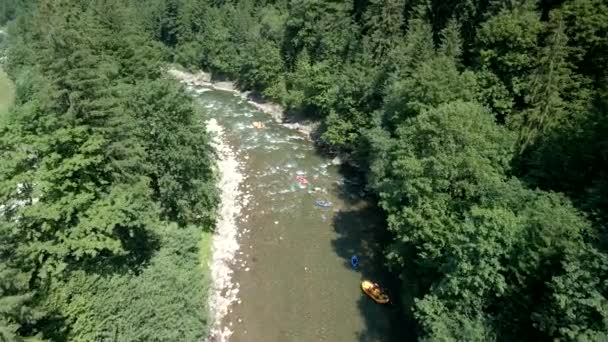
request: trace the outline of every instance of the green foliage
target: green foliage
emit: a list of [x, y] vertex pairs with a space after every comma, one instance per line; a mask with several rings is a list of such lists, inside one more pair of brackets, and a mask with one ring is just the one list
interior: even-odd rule
[[10, 107], [13, 103], [14, 99], [14, 86], [11, 80], [8, 78], [6, 73], [0, 68], [0, 124], [4, 119]]
[[368, 185], [385, 211], [392, 240], [386, 251], [388, 264], [405, 279], [414, 283], [409, 310], [418, 322], [422, 341], [546, 340], [601, 340], [605, 334], [604, 259], [608, 244], [608, 206], [604, 194], [608, 188], [606, 154], [606, 72], [608, 7], [600, 0], [562, 1], [422, 1], [374, 0], [349, 2], [308, 0], [280, 1], [209, 1], [198, 17], [189, 15], [190, 0], [177, 7], [193, 28], [173, 51], [179, 59], [235, 79], [244, 88], [250, 89], [321, 122], [320, 142], [331, 150], [349, 154], [368, 176]]
[[549, 335], [558, 336], [566, 340], [596, 341], [605, 338], [608, 330], [608, 302], [606, 297], [608, 293], [607, 280], [608, 261], [606, 255], [592, 248], [585, 248], [563, 262], [564, 273], [553, 278], [549, 284], [550, 291], [545, 295], [546, 305], [536, 310], [532, 315], [538, 323], [540, 329]]
[[[198, 270], [197, 238], [202, 230], [211, 230], [216, 200], [211, 153], [205, 129], [195, 120], [191, 102], [171, 81], [161, 79], [161, 63], [166, 53], [146, 32], [133, 7], [126, 2], [110, 0], [87, 3], [75, 0], [39, 1], [11, 24], [7, 69], [16, 82], [16, 101], [6, 123], [0, 127], [0, 275], [0, 333], [3, 340], [33, 340], [39, 337], [54, 340], [92, 340], [98, 338], [129, 340], [157, 338], [176, 340], [199, 339], [206, 332], [205, 284], [209, 279]], [[174, 221], [184, 226], [194, 223], [202, 226], [185, 228], [164, 224], [161, 220]], [[150, 304], [160, 304], [153, 320]], [[187, 312], [191, 321], [176, 316], [180, 312]], [[114, 315], [125, 308], [124, 315]]]
[[290, 108], [300, 108], [306, 111], [317, 115], [320, 113], [326, 114], [331, 109], [333, 100], [332, 89], [335, 85], [331, 69], [330, 63], [325, 61], [317, 63], [312, 61], [308, 53], [305, 49], [298, 57], [294, 67], [294, 71], [287, 76], [287, 85], [289, 90], [286, 102]]
[[443, 56], [438, 56], [422, 61], [413, 71], [411, 77], [402, 78], [392, 83], [387, 92], [385, 109], [388, 119], [392, 123], [401, 123], [406, 118], [415, 115], [428, 108], [444, 103], [460, 99], [466, 101], [476, 100], [478, 88], [474, 74], [468, 71], [462, 73], [458, 71], [453, 59]]
[[462, 55], [463, 42], [460, 36], [460, 32], [459, 23], [455, 20], [451, 20], [446, 27], [446, 28], [441, 31], [442, 38], [441, 39], [440, 52], [444, 55], [449, 57], [457, 61]]
[[[451, 211], [456, 210], [461, 211], [477, 203], [491, 201], [494, 194], [486, 192], [488, 185], [499, 183], [508, 164], [510, 155], [509, 146], [509, 134], [493, 124], [491, 115], [476, 104], [460, 102], [446, 104], [407, 120], [397, 131], [397, 140], [384, 161], [387, 166], [380, 168], [385, 174], [372, 176], [379, 181], [373, 185], [380, 197], [380, 205], [387, 211], [389, 228], [400, 236], [396, 241], [410, 241], [425, 248], [419, 252], [422, 257], [434, 258], [441, 256], [442, 246], [451, 244], [442, 237], [445, 227], [456, 227]], [[410, 228], [420, 226], [412, 232]], [[429, 241], [435, 241], [437, 245], [433, 245]], [[397, 254], [392, 257], [399, 258]]]
[[576, 81], [567, 62], [568, 53], [567, 40], [564, 30], [564, 23], [558, 13], [551, 22], [551, 33], [547, 40], [547, 45], [541, 50], [537, 68], [529, 76], [529, 86], [526, 92], [525, 101], [529, 108], [513, 118], [512, 122], [520, 133], [519, 144], [522, 150], [533, 142], [537, 136], [556, 126], [565, 124], [566, 108], [566, 101], [562, 100], [567, 96], [566, 91], [573, 88], [572, 83]]
[[505, 85], [514, 97], [519, 98], [526, 86], [525, 77], [537, 63], [534, 57], [538, 48], [538, 39], [543, 27], [539, 15], [535, 10], [532, 2], [526, 1], [524, 5], [517, 5], [512, 8], [504, 8], [497, 14], [491, 17], [483, 23], [478, 31], [479, 51], [482, 65], [493, 71]]
[[[389, 261], [412, 274], [412, 267], [422, 283], [431, 282], [430, 292], [417, 302], [415, 310], [428, 340], [449, 340], [461, 338], [483, 341], [498, 332], [516, 337], [518, 329], [531, 329], [554, 316], [543, 316], [542, 320], [529, 320], [527, 313], [539, 305], [542, 292], [538, 287], [561, 274], [560, 263], [583, 245], [583, 237], [590, 232], [590, 225], [560, 196], [529, 191], [518, 182], [509, 180], [508, 173], [514, 138], [512, 134], [495, 124], [490, 113], [474, 103], [451, 102], [409, 118], [397, 130], [396, 142], [389, 145], [383, 166], [375, 164], [373, 170], [384, 174], [373, 174], [373, 185], [380, 197], [379, 204], [387, 211], [389, 228], [396, 237], [388, 252]], [[488, 325], [487, 316], [492, 312], [502, 321], [499, 326]], [[409, 249], [415, 252], [415, 260], [403, 259]], [[542, 330], [549, 336], [556, 336], [553, 332]], [[509, 301], [515, 297], [519, 299], [515, 302]]]
[[426, 61], [432, 57], [435, 51], [433, 41], [433, 36], [432, 27], [421, 8], [418, 8], [417, 13], [408, 20], [408, 29], [402, 43], [396, 46], [389, 58], [394, 65], [391, 69], [395, 71], [395, 76], [399, 78], [404, 78], [411, 75], [416, 67], [420, 63]]
[[72, 272], [69, 278], [53, 280], [44, 304], [51, 311], [60, 311], [70, 328], [65, 337], [71, 341], [110, 341], [123, 340], [132, 341], [159, 340], [188, 341], [197, 340], [204, 338], [209, 324], [205, 299], [208, 291], [205, 285], [209, 283], [209, 275], [198, 262], [198, 242], [201, 234], [200, 229], [192, 226], [180, 228], [174, 225], [162, 226], [155, 232], [160, 239], [160, 249], [140, 271], [114, 274], [92, 274], [82, 271]]
[[476, 72], [476, 77], [479, 84], [479, 95], [485, 105], [492, 109], [492, 110], [500, 121], [502, 121], [512, 113], [515, 101], [508, 89], [493, 72], [487, 69], [482, 69]]
[[[300, 113], [321, 121], [320, 142], [331, 150], [350, 154], [368, 176], [368, 184], [385, 212], [392, 239], [385, 252], [391, 269], [415, 285], [407, 297], [423, 341], [545, 340], [603, 340], [607, 333], [606, 253], [608, 244], [607, 104], [608, 6], [601, 0], [557, 1], [413, 1], [391, 0], [341, 1], [295, 0], [259, 1], [255, 0], [31, 1], [9, 0], [0, 5], [0, 24], [10, 19], [6, 69], [16, 85], [15, 107], [0, 135], [0, 193], [3, 219], [0, 229], [0, 304], [0, 333], [4, 338], [43, 337], [54, 339], [194, 340], [204, 335], [206, 320], [203, 303], [205, 277], [193, 271], [195, 222], [210, 230], [216, 198], [207, 137], [182, 91], [161, 77], [162, 63], [170, 59], [188, 67], [205, 68]], [[192, 313], [179, 320], [174, 314], [179, 310]], [[144, 298], [149, 292], [169, 294]], [[160, 222], [175, 221], [181, 228]]]
[[184, 224], [192, 222], [208, 227], [212, 225], [214, 217], [214, 203], [216, 202], [212, 155], [206, 135], [201, 133], [204, 129], [201, 122], [195, 121], [191, 100], [183, 91], [167, 79], [140, 84], [128, 97], [128, 108], [132, 111], [137, 122], [137, 134], [144, 143], [144, 147], [151, 170], [152, 188], [161, 207], [161, 217]]
[[283, 62], [281, 52], [277, 46], [268, 41], [258, 40], [250, 45], [248, 58], [242, 64], [239, 73], [239, 84], [245, 89], [266, 89], [272, 86], [276, 80], [280, 79], [283, 73]]
[[[28, 285], [29, 275], [9, 266], [9, 265], [1, 261], [0, 266], [0, 308], [0, 340], [5, 341], [18, 341], [20, 338], [18, 330], [21, 322], [30, 322], [34, 319], [35, 314], [29, 305], [32, 299], [32, 293], [28, 291]], [[6, 231], [4, 227], [0, 227], [0, 242], [2, 242], [3, 246], [7, 246], [9, 241], [6, 240], [4, 235]], [[1, 255], [6, 256], [9, 251], [2, 247]]]
[[25, 10], [29, 2], [30, 1], [24, 0], [4, 0], [0, 5], [0, 27], [5, 25], [9, 21], [15, 19], [19, 14]]
[[423, 322], [423, 328], [427, 334], [419, 340], [426, 342], [435, 341], [476, 341], [478, 342], [493, 341], [497, 339], [491, 329], [490, 323], [479, 314], [471, 318], [459, 313], [456, 313], [446, 308], [438, 298], [432, 296], [428, 296], [423, 299], [416, 302], [418, 310], [417, 319]]
[[349, 14], [352, 10], [352, 3], [343, 1], [301, 0], [295, 0], [290, 3], [289, 14], [286, 24], [286, 50], [289, 60], [288, 65], [292, 65], [299, 53], [303, 50], [307, 50], [313, 63], [323, 59], [331, 59], [337, 62], [342, 57], [346, 57], [354, 40], [353, 36], [355, 31]]
[[[595, 104], [585, 111], [573, 113], [573, 119], [566, 124], [555, 128], [543, 136], [522, 156], [517, 160], [518, 170], [526, 180], [538, 186], [564, 192], [570, 195], [579, 206], [587, 211], [588, 215], [596, 222], [602, 245], [606, 247], [606, 215], [608, 207], [604, 196], [600, 195], [606, 188], [606, 169], [608, 165], [604, 156], [607, 150], [606, 139], [608, 128], [606, 105], [604, 101], [600, 100]], [[601, 97], [602, 91], [596, 95]]]
[[330, 112], [324, 120], [325, 128], [321, 136], [322, 141], [337, 149], [354, 153], [361, 153], [362, 145], [361, 137], [364, 131], [372, 126], [371, 117], [375, 107], [380, 102], [379, 85], [380, 81], [377, 76], [377, 68], [372, 66], [372, 62], [364, 60], [345, 64], [341, 73], [335, 76], [334, 87], [328, 92], [332, 99]]
[[608, 49], [608, 38], [605, 33], [608, 28], [608, 6], [604, 1], [598, 0], [585, 0], [581, 1], [568, 1], [564, 3], [562, 10], [565, 22], [565, 34], [569, 37], [570, 47], [575, 51], [571, 56], [572, 60], [577, 66], [577, 71], [588, 77], [595, 79], [598, 82], [605, 82], [605, 79], [608, 75], [606, 72], [608, 64], [608, 58], [606, 52]]
[[367, 6], [364, 19], [366, 24], [364, 28], [368, 33], [364, 36], [367, 47], [376, 62], [384, 62], [384, 58], [388, 56], [390, 51], [398, 44], [404, 25], [404, 19], [403, 14], [405, 6], [405, 1], [401, 0], [371, 0]]

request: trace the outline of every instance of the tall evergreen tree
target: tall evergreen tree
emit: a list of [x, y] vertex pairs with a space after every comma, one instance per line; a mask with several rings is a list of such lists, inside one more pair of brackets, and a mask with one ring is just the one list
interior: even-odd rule
[[403, 15], [405, 11], [405, 0], [370, 0], [364, 16], [365, 24], [363, 31], [366, 47], [377, 63], [386, 62], [385, 58], [389, 55], [390, 50], [397, 46], [403, 31], [405, 23]]
[[537, 136], [553, 126], [558, 124], [560, 120], [564, 120], [566, 108], [562, 95], [571, 81], [570, 70], [567, 60], [568, 55], [567, 40], [564, 29], [564, 23], [560, 15], [556, 13], [552, 19], [551, 32], [545, 47], [541, 50], [537, 68], [529, 77], [530, 81], [525, 98], [526, 104], [531, 107], [523, 111], [519, 120], [515, 125], [519, 133], [518, 143], [521, 151], [532, 144]]

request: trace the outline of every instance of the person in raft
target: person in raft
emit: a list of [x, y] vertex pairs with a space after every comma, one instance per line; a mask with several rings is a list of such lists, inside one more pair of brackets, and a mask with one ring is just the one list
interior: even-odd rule
[[382, 291], [380, 285], [376, 283], [374, 283], [373, 293], [375, 297], [380, 297], [382, 295]]

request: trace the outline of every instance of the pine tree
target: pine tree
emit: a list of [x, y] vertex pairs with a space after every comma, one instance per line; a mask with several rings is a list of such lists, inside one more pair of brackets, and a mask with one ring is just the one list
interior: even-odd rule
[[551, 23], [551, 32], [545, 47], [541, 51], [537, 67], [529, 77], [530, 86], [526, 87], [527, 91], [525, 98], [526, 103], [530, 108], [522, 112], [521, 117], [513, 120], [515, 127], [519, 132], [518, 144], [521, 152], [527, 147], [534, 142], [537, 136], [563, 122], [566, 112], [566, 105], [562, 95], [572, 81], [570, 68], [567, 59], [568, 55], [567, 38], [564, 31], [566, 26], [559, 13], [554, 13]]
[[389, 73], [394, 73], [393, 77], [406, 77], [410, 75], [415, 67], [422, 62], [431, 58], [434, 54], [435, 50], [434, 48], [432, 27], [430, 24], [425, 8], [421, 6], [416, 8], [415, 14], [407, 21], [407, 30], [403, 42], [394, 49], [389, 57], [390, 61], [393, 65], [389, 65], [390, 69]]
[[405, 22], [403, 15], [405, 8], [405, 0], [370, 0], [367, 6], [364, 18], [366, 24], [363, 29], [364, 33], [366, 48], [374, 58], [372, 59], [378, 63], [382, 63], [386, 61], [385, 59], [393, 48], [397, 46], [402, 34]]
[[310, 55], [312, 61], [316, 62], [325, 59], [332, 59], [332, 62], [337, 63], [347, 57], [356, 39], [354, 35], [357, 30], [350, 16], [353, 10], [352, 3], [334, 0], [329, 1], [313, 0], [295, 0], [290, 3], [289, 14], [286, 24], [286, 49], [288, 66], [293, 66], [300, 51], [306, 49]]
[[462, 56], [463, 42], [460, 36], [460, 26], [459, 22], [455, 20], [451, 20], [445, 28], [441, 32], [441, 44], [439, 50], [440, 53], [445, 56], [454, 59], [455, 61], [459, 60]]

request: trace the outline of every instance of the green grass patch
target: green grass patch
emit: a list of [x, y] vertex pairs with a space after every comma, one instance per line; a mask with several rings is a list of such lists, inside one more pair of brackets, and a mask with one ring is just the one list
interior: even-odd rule
[[14, 86], [11, 80], [9, 79], [7, 74], [0, 67], [0, 123], [3, 121], [7, 114], [9, 109], [12, 104], [14, 100]]
[[203, 274], [207, 276], [210, 275], [210, 264], [212, 256], [212, 245], [213, 233], [209, 232], [203, 232], [200, 239], [198, 248], [199, 252], [199, 263], [203, 271]]

